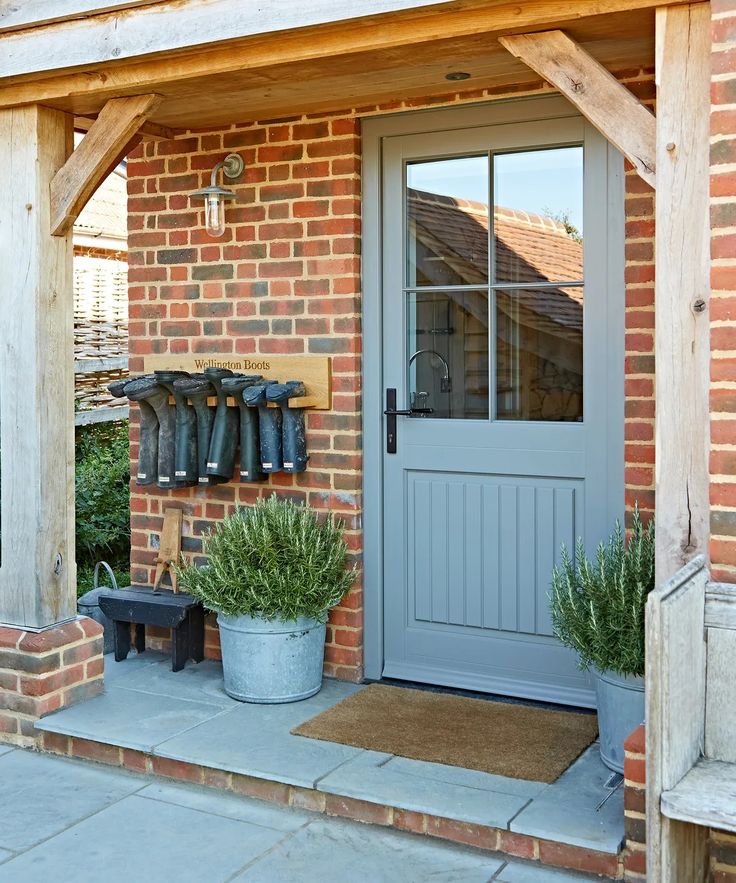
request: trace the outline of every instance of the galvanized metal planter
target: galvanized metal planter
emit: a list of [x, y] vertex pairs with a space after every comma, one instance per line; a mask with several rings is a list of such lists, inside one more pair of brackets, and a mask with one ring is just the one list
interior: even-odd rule
[[227, 694], [236, 700], [254, 703], [271, 704], [293, 702], [312, 696], [321, 689], [326, 625], [321, 622], [303, 617], [291, 622], [273, 621], [247, 616], [230, 617], [218, 614], [224, 673], [224, 687]]
[[643, 677], [621, 676], [611, 671], [601, 672], [596, 671], [595, 674], [601, 760], [614, 772], [624, 773], [624, 741], [637, 726], [645, 719], [645, 704], [644, 681]]

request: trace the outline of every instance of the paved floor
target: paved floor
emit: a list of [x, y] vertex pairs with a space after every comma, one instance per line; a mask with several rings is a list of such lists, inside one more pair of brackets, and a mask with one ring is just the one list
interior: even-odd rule
[[106, 658], [105, 694], [42, 719], [37, 726], [41, 729], [136, 749], [164, 757], [398, 807], [463, 821], [510, 829], [516, 832], [609, 853], [618, 853], [624, 836], [622, 787], [612, 792], [606, 788], [610, 773], [600, 760], [597, 744], [592, 746], [552, 785], [409, 759], [294, 735], [289, 731], [362, 687], [327, 679], [319, 694], [301, 702], [282, 705], [254, 705], [233, 701], [223, 692], [221, 664], [211, 661], [189, 666], [179, 673], [170, 672], [170, 659], [149, 651], [119, 663]]
[[128, 883], [132, 880], [151, 880], [160, 883], [224, 883], [231, 880], [252, 883], [341, 883], [358, 880], [368, 883], [484, 883], [569, 883], [594, 879], [582, 875], [548, 869], [423, 837], [299, 811], [195, 786], [173, 783], [112, 768], [0, 746], [0, 883]]

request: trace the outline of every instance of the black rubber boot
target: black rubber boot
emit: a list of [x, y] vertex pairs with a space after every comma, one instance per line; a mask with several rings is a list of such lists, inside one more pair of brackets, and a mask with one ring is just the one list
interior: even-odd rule
[[241, 482], [256, 482], [265, 480], [267, 476], [261, 469], [259, 426], [258, 416], [256, 410], [248, 407], [243, 397], [244, 390], [259, 383], [263, 378], [259, 375], [237, 375], [233, 377], [223, 378], [222, 387], [228, 394], [234, 398], [240, 410], [240, 468], [239, 473]]
[[207, 404], [207, 398], [216, 396], [216, 389], [203, 374], [177, 380], [174, 385], [175, 392], [185, 395], [191, 402], [196, 415], [197, 427], [196, 437], [197, 443], [197, 482], [199, 486], [208, 486], [222, 483], [228, 479], [217, 476], [207, 476], [207, 469], [208, 456], [213, 426], [215, 418], [216, 408]]
[[269, 386], [275, 385], [277, 381], [268, 381], [244, 389], [243, 395], [246, 405], [252, 408], [258, 408], [261, 466], [262, 472], [269, 473], [281, 471], [283, 466], [282, 455], [282, 415], [281, 408], [269, 408], [266, 396], [266, 391]]
[[141, 418], [138, 465], [136, 483], [142, 486], [158, 483], [160, 487], [171, 487], [173, 480], [173, 442], [174, 424], [173, 411], [168, 404], [168, 391], [149, 376], [132, 379], [124, 387], [125, 395], [132, 401], [138, 402]]
[[238, 408], [227, 406], [227, 394], [222, 388], [222, 379], [234, 376], [230, 369], [206, 368], [204, 374], [216, 391], [218, 402], [212, 431], [207, 464], [207, 475], [221, 477], [228, 481], [232, 479], [235, 466], [235, 457], [238, 441], [239, 415]]
[[[144, 401], [139, 403], [140, 423], [139, 450], [138, 461], [136, 473], [136, 484], [140, 486], [150, 485], [156, 482], [158, 463], [158, 420], [154, 410]], [[147, 381], [149, 376], [130, 379], [129, 377], [114, 381], [108, 385], [108, 391], [116, 398], [126, 398], [125, 388], [135, 381], [139, 384], [131, 388], [133, 392], [141, 386], [140, 381]]]
[[305, 471], [308, 461], [304, 412], [304, 408], [294, 407], [289, 407], [289, 399], [302, 397], [306, 395], [305, 385], [300, 381], [288, 381], [283, 384], [274, 384], [267, 387], [266, 396], [268, 401], [279, 403], [282, 415], [282, 439], [283, 471], [289, 473], [296, 473]]
[[174, 467], [174, 485], [177, 487], [194, 486], [198, 484], [197, 458], [197, 430], [196, 415], [193, 407], [188, 404], [186, 395], [176, 391], [176, 381], [189, 378], [189, 374], [183, 371], [173, 370], [155, 371], [155, 379], [175, 397], [175, 444]]
[[116, 380], [107, 385], [107, 389], [114, 398], [121, 398], [125, 397], [124, 388], [126, 384], [130, 382], [132, 378], [129, 377]]

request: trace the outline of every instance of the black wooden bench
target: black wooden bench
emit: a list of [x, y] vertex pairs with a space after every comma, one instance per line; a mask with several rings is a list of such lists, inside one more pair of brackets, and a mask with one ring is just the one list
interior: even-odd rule
[[200, 663], [204, 657], [204, 611], [202, 605], [190, 595], [164, 590], [155, 592], [151, 587], [133, 586], [102, 593], [99, 598], [99, 607], [114, 624], [114, 650], [116, 662], [125, 660], [131, 648], [131, 623], [135, 625], [134, 646], [139, 653], [145, 651], [145, 625], [153, 625], [172, 628], [172, 671], [182, 670], [188, 658]]

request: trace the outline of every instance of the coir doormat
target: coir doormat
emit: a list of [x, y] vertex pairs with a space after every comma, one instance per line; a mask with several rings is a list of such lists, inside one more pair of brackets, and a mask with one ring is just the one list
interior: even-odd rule
[[560, 711], [378, 684], [373, 684], [353, 694], [328, 710], [293, 729], [293, 734], [417, 759], [477, 770], [508, 777], [551, 783], [596, 739], [598, 718], [590, 714]]

